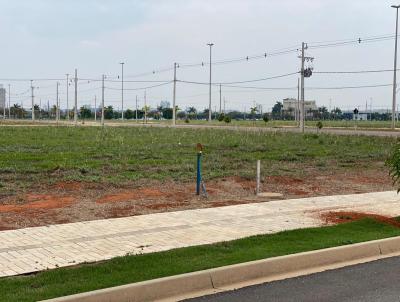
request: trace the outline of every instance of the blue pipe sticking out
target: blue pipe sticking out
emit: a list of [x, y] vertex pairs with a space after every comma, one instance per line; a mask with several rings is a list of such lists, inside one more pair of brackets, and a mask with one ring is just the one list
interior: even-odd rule
[[201, 183], [202, 179], [201, 170], [201, 159], [202, 153], [200, 150], [197, 154], [197, 175], [196, 190], [196, 194], [199, 195], [200, 195]]

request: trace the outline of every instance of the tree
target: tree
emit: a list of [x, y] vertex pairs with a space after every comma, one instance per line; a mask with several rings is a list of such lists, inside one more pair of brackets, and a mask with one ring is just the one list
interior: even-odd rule
[[256, 107], [251, 107], [250, 109], [250, 113], [251, 117], [253, 120], [254, 121], [255, 121], [257, 112], [258, 112], [258, 108]]
[[334, 119], [340, 119], [342, 115], [342, 112], [340, 108], [336, 107], [331, 111], [331, 112], [333, 116]]
[[194, 107], [190, 107], [186, 109], [186, 110], [188, 114], [189, 119], [194, 119], [197, 114], [197, 109]]
[[202, 113], [202, 117], [206, 119], [207, 121], [209, 117], [209, 109], [207, 108], [205, 109], [204, 109]]
[[273, 107], [272, 110], [272, 114], [273, 118], [280, 118], [282, 114], [283, 105], [282, 103], [278, 101]]
[[112, 119], [114, 117], [114, 113], [113, 106], [110, 105], [110, 106], [105, 107], [104, 110], [104, 118], [107, 119]]
[[135, 112], [129, 109], [127, 109], [124, 114], [124, 118], [129, 119], [133, 119], [135, 116]]
[[263, 120], [266, 124], [267, 123], [269, 122], [269, 118], [267, 113], [264, 113], [263, 116]]
[[224, 118], [225, 123], [231, 123], [231, 117], [228, 115], [227, 114]]
[[163, 108], [161, 112], [162, 112], [162, 115], [164, 119], [172, 119], [173, 115], [173, 109], [171, 108]]
[[326, 119], [327, 119], [329, 118], [329, 114], [328, 109], [324, 106], [320, 107], [318, 109], [319, 118]]
[[82, 119], [88, 119], [92, 117], [92, 113], [90, 109], [91, 108], [85, 107], [87, 106], [82, 106], [80, 109], [80, 115]]
[[25, 115], [25, 110], [18, 104], [14, 104], [10, 109], [11, 115], [15, 118], [23, 118]]
[[51, 116], [52, 116], [56, 117], [57, 107], [56, 105], [53, 105], [50, 110]]
[[186, 112], [184, 111], [181, 111], [177, 112], [177, 117], [180, 119], [185, 119], [186, 117]]

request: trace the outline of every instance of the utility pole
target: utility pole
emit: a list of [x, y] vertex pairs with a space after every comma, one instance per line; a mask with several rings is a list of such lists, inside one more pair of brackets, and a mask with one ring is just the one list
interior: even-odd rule
[[221, 83], [219, 86], [219, 100], [220, 102], [219, 106], [220, 104], [219, 109], [219, 113], [221, 116], [221, 108], [222, 110], [221, 106], [222, 92]]
[[146, 94], [146, 90], [144, 90], [144, 120], [147, 125], [147, 101]]
[[77, 87], [78, 80], [77, 73], [77, 69], [75, 69], [75, 76], [74, 81], [75, 91], [74, 100], [75, 104], [74, 109], [74, 120], [76, 126], [78, 122], [78, 110], [77, 108], [78, 104], [77, 100], [78, 96]]
[[137, 123], [138, 120], [138, 98], [136, 94], [136, 106], [135, 117]]
[[70, 120], [69, 107], [69, 75], [67, 72], [66, 77], [67, 77], [66, 96], [66, 106], [67, 108], [66, 107], [67, 118], [68, 122]]
[[176, 87], [177, 79], [176, 75], [177, 67], [177, 63], [174, 63], [174, 74], [173, 91], [173, 105], [172, 112], [173, 126], [176, 126]]
[[5, 121], [6, 117], [6, 103], [7, 103], [6, 99], [4, 99], [3, 110], [3, 118]]
[[305, 109], [304, 102], [304, 72], [305, 54], [304, 55], [305, 48], [305, 44], [306, 43], [302, 42], [301, 65], [301, 101], [300, 120], [300, 124], [301, 132], [304, 133], [304, 121], [305, 123], [304, 116], [305, 118], [304, 109]]
[[396, 81], [397, 73], [397, 48], [398, 42], [397, 44], [398, 36], [398, 11], [400, 7], [400, 5], [392, 5], [391, 7], [396, 9], [396, 26], [395, 45], [394, 62], [394, 66], [393, 85], [393, 90], [392, 109], [392, 121], [391, 128], [395, 130], [396, 106], [396, 95], [397, 85]]
[[10, 84], [8, 84], [8, 93], [9, 91], [8, 96], [8, 110], [9, 120], [11, 117], [11, 111], [10, 113], [11, 109], [10, 94]]
[[306, 43], [302, 41], [302, 49], [301, 56], [298, 57], [301, 58], [301, 101], [300, 120], [300, 124], [301, 132], [304, 133], [305, 123], [305, 110], [304, 89], [304, 83], [305, 77], [310, 77], [312, 74], [312, 68], [309, 68], [305, 69], [305, 60], [309, 61], [309, 60], [313, 61], [315, 59], [312, 57], [306, 57], [305, 55], [305, 51], [308, 47]]
[[32, 113], [31, 118], [32, 116], [32, 121], [36, 120], [35, 119], [34, 106], [34, 91], [33, 80], [29, 81], [31, 82], [31, 103]]
[[119, 63], [121, 64], [122, 73], [121, 76], [121, 96], [122, 112], [122, 122], [124, 119], [124, 62]]
[[298, 123], [298, 127], [300, 127], [300, 78], [298, 78], [297, 85], [297, 98], [296, 115], [296, 120]]
[[97, 100], [97, 96], [95, 94], [94, 103], [94, 119], [96, 123], [97, 121], [97, 103], [96, 105]]
[[223, 109], [224, 114], [226, 114], [226, 101], [225, 96], [223, 102], [224, 102]]
[[101, 113], [101, 124], [104, 128], [104, 88], [105, 90], [104, 83], [105, 76], [103, 73], [102, 78], [102, 93], [101, 108], [102, 106]]
[[211, 122], [212, 118], [211, 106], [211, 102], [212, 80], [212, 46], [215, 44], [211, 43], [206, 44], [209, 46], [210, 50], [209, 72], [209, 116], [208, 121]]
[[56, 84], [56, 123], [58, 124], [60, 117], [59, 99], [59, 87], [60, 83], [58, 81]]

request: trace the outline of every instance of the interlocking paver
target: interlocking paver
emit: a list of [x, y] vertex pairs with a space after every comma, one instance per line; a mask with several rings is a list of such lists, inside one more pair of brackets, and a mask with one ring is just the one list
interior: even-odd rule
[[365, 212], [391, 216], [400, 216], [400, 198], [394, 191], [362, 194], [318, 197], [275, 201], [263, 203], [238, 205], [219, 208], [201, 209], [101, 220], [6, 231], [0, 231], [0, 277], [16, 275], [86, 262], [94, 262], [128, 254], [136, 254], [162, 251], [181, 247], [205, 244], [241, 238], [253, 235], [271, 233], [287, 230], [321, 225], [325, 223], [318, 218], [318, 213], [333, 210], [345, 210]]

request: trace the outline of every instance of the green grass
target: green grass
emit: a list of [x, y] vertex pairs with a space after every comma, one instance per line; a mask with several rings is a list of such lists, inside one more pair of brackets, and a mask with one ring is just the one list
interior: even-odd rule
[[67, 295], [147, 280], [217, 267], [278, 256], [326, 248], [391, 237], [400, 235], [400, 229], [371, 219], [365, 219], [358, 221], [334, 226], [287, 231], [275, 234], [256, 236], [223, 243], [178, 249], [164, 252], [116, 258], [102, 263], [83, 265], [71, 268], [63, 268], [43, 272], [33, 275], [4, 278], [0, 279], [0, 301], [33, 301]]
[[21, 127], [2, 127], [0, 133], [0, 192], [10, 192], [61, 180], [75, 180], [94, 181], [114, 184], [144, 179], [187, 181], [193, 179], [195, 172], [195, 145], [199, 142], [205, 145], [204, 158], [204, 178], [209, 179], [235, 175], [245, 177], [253, 177], [255, 161], [260, 158], [263, 162], [263, 175], [286, 173], [302, 173], [304, 166], [327, 170], [343, 167], [370, 167], [371, 162], [383, 163], [395, 142], [395, 138], [355, 136], [344, 136], [284, 133], [270, 133], [259, 131], [237, 131], [218, 129], [201, 129], [122, 127], [108, 127], [104, 129], [97, 127]]
[[[356, 126], [360, 129], [385, 129], [389, 130], [391, 126], [391, 121], [364, 121], [342, 120], [321, 120], [323, 127], [331, 128], [353, 128]], [[267, 124], [262, 120], [258, 120], [254, 121], [250, 120], [234, 120], [230, 123], [221, 122], [213, 120], [210, 125], [225, 126], [234, 126], [257, 127], [273, 127], [293, 127], [297, 126], [297, 122], [290, 120], [270, 120]], [[204, 120], [190, 120], [189, 124], [200, 125], [209, 125], [210, 123]], [[313, 121], [306, 121], [306, 126], [316, 128], [316, 124], [319, 120]], [[177, 120], [178, 124], [187, 124], [182, 120]], [[169, 121], [161, 121], [164, 123], [172, 123]], [[399, 124], [396, 126], [399, 127]]]

